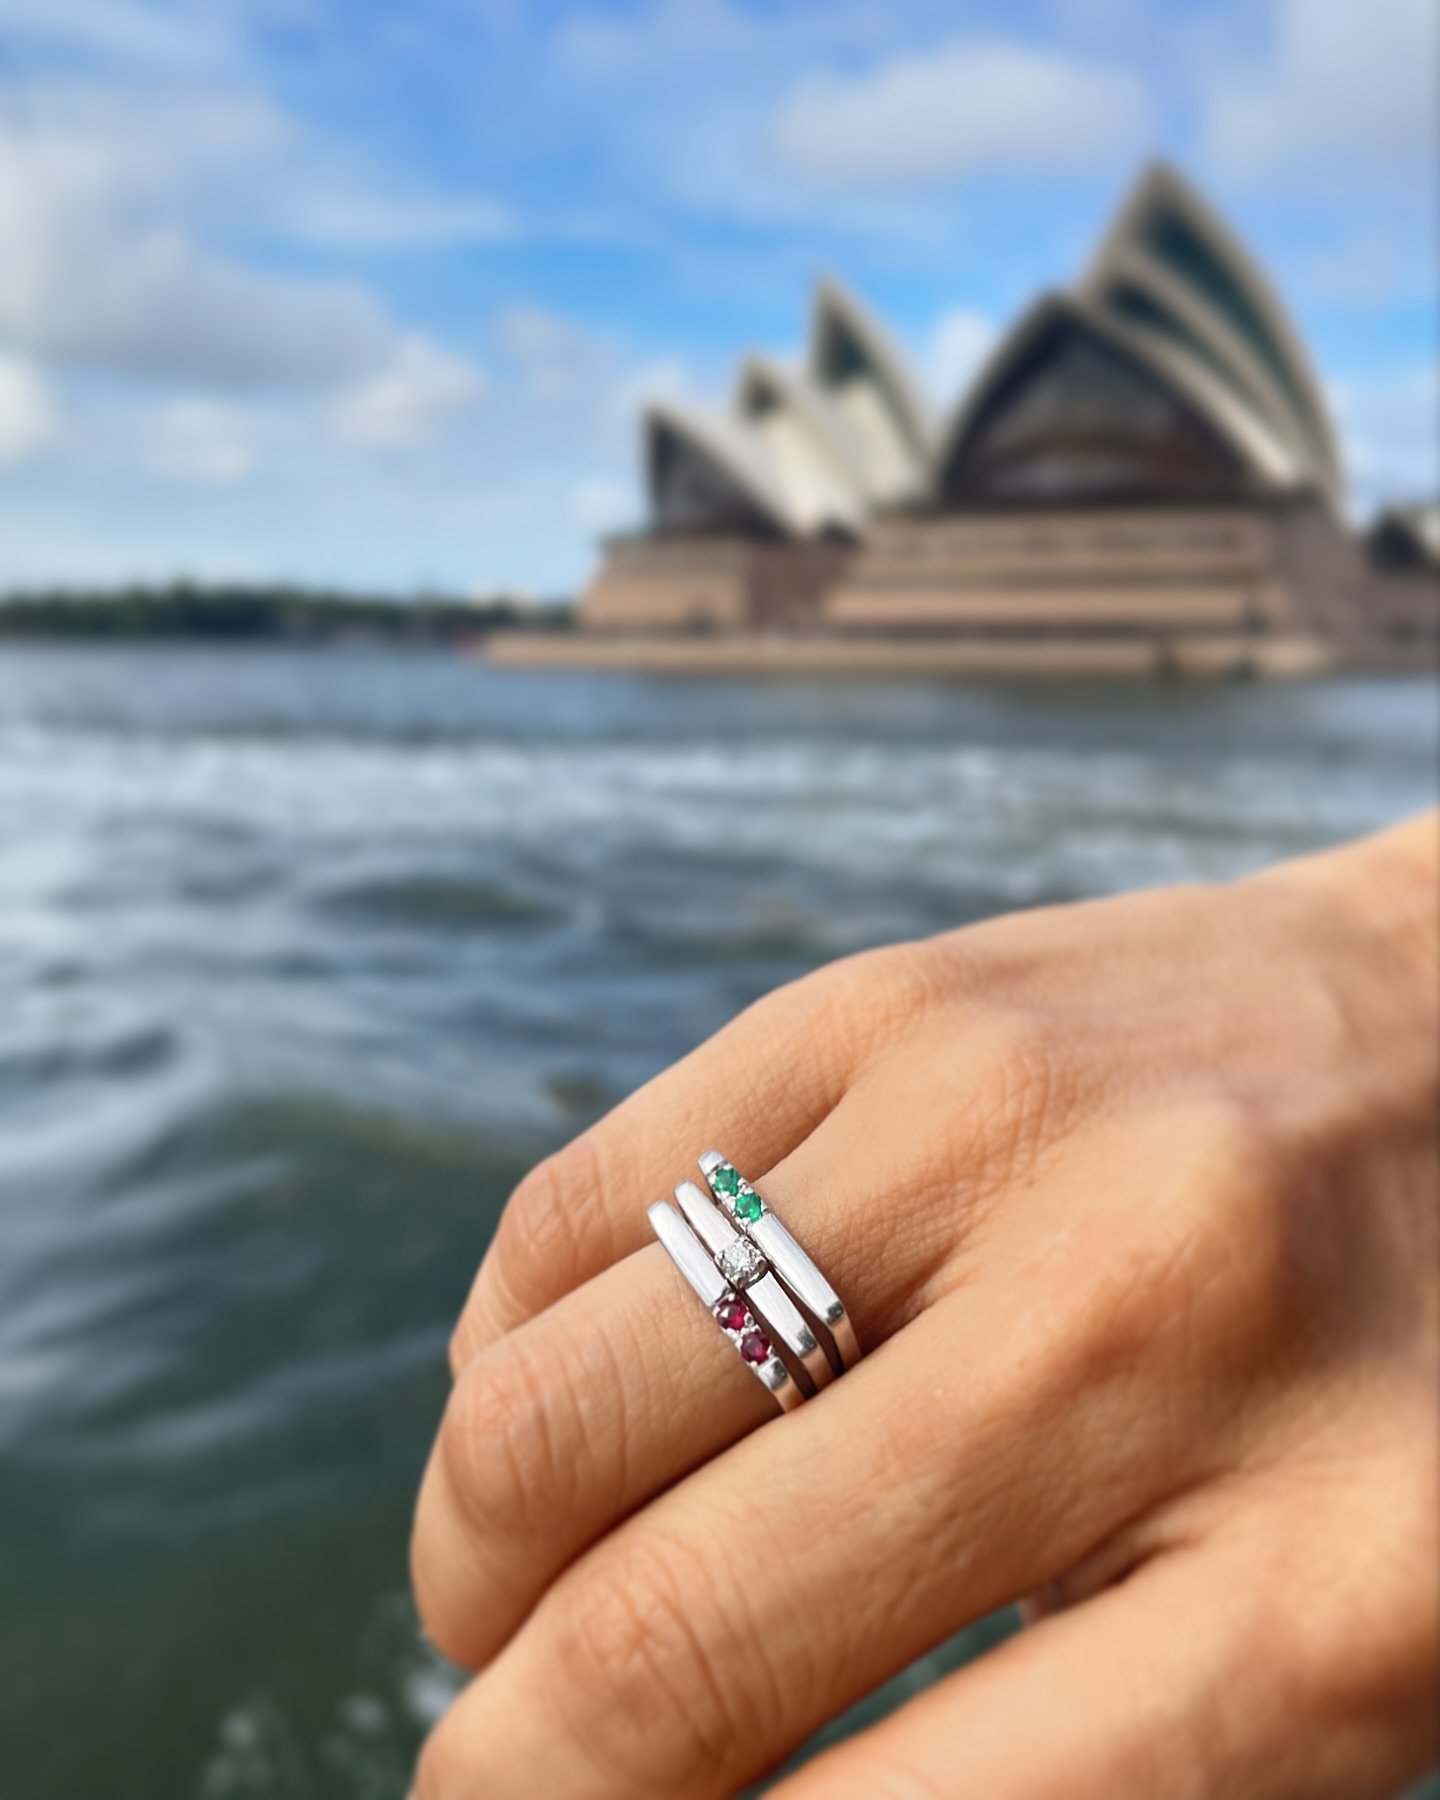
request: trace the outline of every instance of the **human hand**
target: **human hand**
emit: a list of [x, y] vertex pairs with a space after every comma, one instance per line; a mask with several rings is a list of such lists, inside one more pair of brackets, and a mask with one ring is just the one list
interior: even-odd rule
[[[453, 1339], [454, 1386], [420, 1497], [412, 1562], [422, 1618], [438, 1647], [479, 1674], [431, 1736], [416, 1776], [419, 1800], [728, 1795], [772, 1767], [822, 1723], [969, 1621], [1038, 1591], [1043, 1622], [781, 1783], [783, 1800], [912, 1800], [940, 1796], [1383, 1796], [1440, 1758], [1440, 1543], [1437, 1538], [1440, 1269], [1434, 817], [1365, 843], [1226, 887], [1160, 892], [1023, 915], [839, 963], [768, 997], [533, 1173], [513, 1196]], [[782, 1419], [650, 1238], [644, 1212], [714, 1142], [752, 1178], [844, 1295], [868, 1356], [839, 1382]]]

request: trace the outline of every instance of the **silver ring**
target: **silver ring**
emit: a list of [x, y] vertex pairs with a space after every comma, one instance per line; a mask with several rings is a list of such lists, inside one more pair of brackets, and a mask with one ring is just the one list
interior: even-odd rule
[[759, 1250], [792, 1295], [833, 1339], [839, 1373], [860, 1361], [861, 1352], [854, 1328], [844, 1305], [829, 1282], [750, 1183], [743, 1178], [726, 1156], [712, 1149], [699, 1157], [699, 1165], [713, 1194], [738, 1227]]
[[832, 1381], [835, 1373], [825, 1348], [757, 1247], [740, 1232], [710, 1196], [691, 1180], [677, 1184], [673, 1195], [690, 1226], [714, 1260], [722, 1276], [744, 1297], [766, 1330], [801, 1364], [816, 1391]]
[[702, 1243], [674, 1207], [664, 1200], [653, 1203], [646, 1213], [657, 1238], [743, 1360], [784, 1411], [794, 1410], [807, 1396], [774, 1349], [767, 1334], [753, 1314], [746, 1298], [734, 1290]]

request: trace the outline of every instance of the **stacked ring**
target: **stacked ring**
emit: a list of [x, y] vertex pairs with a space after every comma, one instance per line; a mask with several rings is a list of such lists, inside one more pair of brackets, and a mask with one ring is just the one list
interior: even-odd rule
[[731, 1220], [697, 1184], [688, 1180], [677, 1185], [673, 1194], [683, 1214], [724, 1277], [742, 1293], [765, 1327], [799, 1361], [816, 1392], [834, 1378], [834, 1369], [816, 1334], [769, 1266], [762, 1252], [732, 1224]]
[[785, 1412], [791, 1410], [857, 1362], [861, 1354], [852, 1323], [834, 1288], [753, 1188], [720, 1152], [710, 1151], [698, 1159], [711, 1193], [689, 1180], [678, 1183], [673, 1193], [681, 1211], [663, 1200], [652, 1204], [647, 1215], [657, 1238], [747, 1364]]
[[729, 1284], [708, 1252], [672, 1205], [659, 1200], [649, 1207], [647, 1217], [659, 1241], [746, 1363], [784, 1411], [793, 1410], [806, 1396], [742, 1299]]
[[796, 1299], [831, 1334], [837, 1355], [839, 1373], [855, 1364], [862, 1355], [853, 1325], [838, 1294], [780, 1220], [724, 1155], [712, 1149], [701, 1156], [698, 1163], [712, 1192], [749, 1239], [757, 1247]]

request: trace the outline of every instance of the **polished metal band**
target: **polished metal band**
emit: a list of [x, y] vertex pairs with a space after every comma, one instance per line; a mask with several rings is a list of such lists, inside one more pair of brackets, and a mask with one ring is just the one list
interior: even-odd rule
[[717, 1202], [759, 1251], [793, 1297], [832, 1339], [838, 1373], [860, 1361], [861, 1352], [854, 1328], [843, 1302], [813, 1261], [760, 1196], [722, 1153], [712, 1150], [699, 1157], [699, 1165]]
[[649, 1206], [647, 1216], [657, 1238], [739, 1354], [784, 1411], [790, 1411], [805, 1399], [806, 1394], [774, 1349], [747, 1292], [742, 1295], [723, 1274], [709, 1251], [674, 1207], [662, 1199]]
[[741, 1233], [706, 1191], [690, 1180], [676, 1185], [674, 1196], [686, 1219], [715, 1262], [721, 1275], [741, 1292], [766, 1329], [797, 1359], [817, 1391], [829, 1383], [836, 1374], [825, 1348], [784, 1287], [769, 1268], [764, 1254]]

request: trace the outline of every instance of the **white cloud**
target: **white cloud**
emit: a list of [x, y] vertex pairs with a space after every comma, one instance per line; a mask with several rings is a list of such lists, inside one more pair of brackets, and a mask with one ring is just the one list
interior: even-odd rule
[[[713, 81], [719, 72], [758, 79], [798, 58], [839, 51], [876, 53], [893, 35], [893, 24], [864, 0], [831, 0], [821, 6], [757, 10], [723, 0], [650, 0], [649, 4], [627, 12], [594, 9], [574, 13], [560, 24], [553, 39], [554, 56], [565, 72], [601, 86], [638, 81], [653, 88], [657, 79], [683, 80], [697, 73]], [[655, 89], [657, 100], [668, 90]]]
[[47, 0], [38, 5], [32, 0], [0, 0], [0, 29], [12, 42], [17, 40], [45, 49], [170, 68], [208, 59], [220, 48], [221, 38], [209, 21], [204, 23], [131, 0]]
[[407, 337], [399, 343], [390, 364], [346, 393], [336, 407], [335, 426], [341, 440], [364, 448], [391, 451], [410, 449], [426, 443], [473, 405], [485, 388], [484, 376], [474, 364], [442, 351], [422, 337]]
[[288, 231], [311, 245], [362, 251], [424, 249], [459, 243], [500, 241], [515, 236], [517, 227], [509, 211], [495, 202], [481, 198], [452, 198], [378, 193], [360, 194], [343, 187], [331, 192], [319, 191], [291, 202], [285, 222]]
[[532, 305], [506, 308], [492, 326], [497, 358], [497, 408], [537, 436], [561, 433], [570, 444], [607, 457], [621, 454], [621, 445], [632, 447], [639, 412], [653, 398], [677, 398], [693, 391], [692, 371], [682, 358], [665, 352], [636, 360], [622, 342], [579, 321]]
[[947, 311], [936, 323], [922, 352], [920, 366], [926, 390], [948, 409], [958, 399], [997, 341], [997, 331], [993, 321], [976, 311], [962, 307]]
[[[637, 8], [578, 9], [556, 27], [548, 60], [565, 116], [586, 130], [595, 162], [631, 194], [669, 198], [691, 214], [888, 236], [916, 235], [916, 218], [889, 193], [866, 199], [807, 178], [777, 158], [775, 120], [788, 94], [809, 73], [829, 67], [869, 67], [906, 35], [905, 21], [868, 0], [830, 0], [764, 9], [725, 0], [645, 0]], [[702, 255], [707, 246], [692, 233], [688, 252]]]
[[1336, 380], [1331, 393], [1355, 502], [1362, 512], [1387, 502], [1436, 497], [1440, 487], [1440, 362], [1428, 360], [1386, 370], [1369, 376]]
[[803, 177], [827, 183], [884, 186], [940, 181], [995, 167], [1090, 168], [1139, 151], [1153, 130], [1152, 110], [1145, 90], [1132, 74], [1117, 67], [1080, 61], [997, 41], [958, 40], [925, 55], [894, 56], [862, 74], [813, 74], [802, 79], [785, 101], [775, 122], [775, 145], [783, 165]]
[[15, 260], [17, 233], [0, 231], [0, 332], [48, 360], [92, 366], [155, 379], [230, 386], [327, 384], [350, 377], [380, 361], [390, 346], [393, 329], [378, 304], [358, 286], [276, 276], [208, 255], [176, 233], [160, 229], [135, 237], [102, 229], [93, 235], [41, 230], [20, 239], [33, 252], [28, 263]]
[[1363, 165], [1386, 165], [1433, 158], [1440, 124], [1440, 87], [1435, 76], [1440, 60], [1440, 10], [1429, 0], [1279, 0], [1274, 49], [1268, 61], [1239, 61], [1210, 82], [1204, 133], [1210, 153], [1227, 169], [1247, 173], [1297, 166], [1319, 154], [1339, 166], [1357, 158]]
[[149, 94], [62, 83], [0, 95], [0, 336], [37, 358], [192, 386], [303, 388], [351, 382], [382, 371], [396, 352], [399, 330], [377, 298], [356, 282], [280, 273], [227, 253], [208, 241], [214, 234], [265, 235], [346, 248], [415, 247], [504, 232], [501, 211], [478, 200], [405, 195], [381, 178], [366, 187], [342, 159], [306, 143], [291, 124], [262, 101], [232, 91]]
[[313, 22], [316, 10], [311, 0], [192, 0], [184, 6], [165, 0], [0, 0], [0, 32], [11, 42], [39, 52], [144, 69], [148, 74], [196, 71], [234, 62], [241, 55], [251, 28], [272, 24], [292, 27]]
[[208, 485], [226, 485], [243, 480], [254, 472], [257, 459], [256, 431], [253, 420], [238, 408], [198, 397], [182, 397], [166, 404], [156, 420], [151, 465], [155, 472], [174, 479]]
[[59, 430], [58, 410], [49, 385], [34, 367], [15, 356], [0, 351], [0, 467], [13, 467], [28, 460], [54, 440]]

